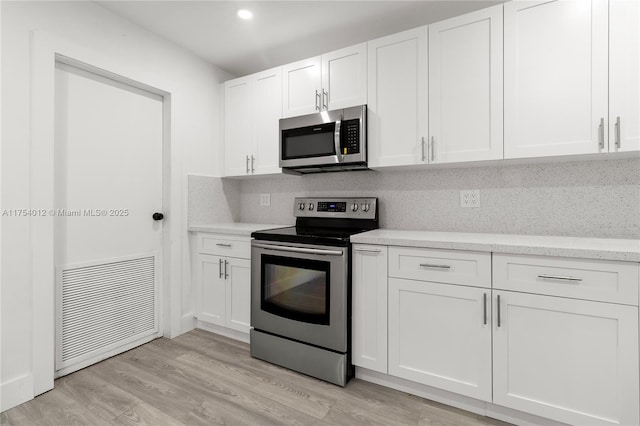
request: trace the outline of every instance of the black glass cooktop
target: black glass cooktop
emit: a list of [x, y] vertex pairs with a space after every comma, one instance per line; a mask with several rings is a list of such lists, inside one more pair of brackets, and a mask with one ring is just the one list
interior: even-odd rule
[[350, 236], [356, 234], [370, 230], [359, 228], [328, 228], [291, 226], [290, 227], [271, 229], [254, 232], [250, 235], [257, 240], [267, 240], [271, 241], [320, 245], [335, 246], [349, 246]]

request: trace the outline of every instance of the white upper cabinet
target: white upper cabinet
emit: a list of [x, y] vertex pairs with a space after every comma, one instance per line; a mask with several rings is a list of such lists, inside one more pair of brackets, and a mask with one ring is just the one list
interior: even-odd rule
[[321, 73], [321, 56], [312, 58], [285, 65], [282, 68], [283, 81], [282, 90], [282, 113], [284, 118], [314, 113], [320, 111], [322, 98]]
[[279, 121], [281, 117], [282, 99], [282, 90], [281, 68], [280, 67], [226, 82], [225, 87], [225, 176], [240, 176], [279, 173], [281, 169], [278, 166], [279, 138]]
[[358, 45], [331, 52], [322, 56], [322, 107], [326, 110], [331, 110], [367, 104], [367, 81], [366, 42]]
[[533, 157], [591, 153], [607, 151], [607, 70], [608, 66], [607, 49], [607, 0], [565, 0], [561, 1], [512, 1], [504, 4], [504, 148], [505, 158]]
[[283, 117], [290, 117], [308, 114], [325, 110], [330, 110], [366, 104], [366, 86], [367, 82], [366, 69], [366, 44], [363, 43], [283, 66], [283, 85], [282, 89], [283, 105]]
[[231, 176], [246, 175], [250, 170], [249, 165], [252, 140], [252, 114], [251, 77], [245, 77], [225, 82], [225, 176]]
[[368, 42], [368, 88], [367, 92], [368, 104], [368, 160], [370, 168], [422, 164], [426, 163], [426, 139], [428, 135], [427, 97], [428, 93], [427, 68], [427, 27], [421, 27]]
[[609, 73], [609, 151], [613, 152], [622, 151], [635, 151], [640, 150], [640, 68], [639, 64], [640, 44], [640, 3], [636, 0], [610, 0], [609, 9], [610, 17], [609, 38]]
[[279, 162], [279, 120], [282, 115], [282, 90], [281, 67], [254, 74], [254, 104], [255, 112], [253, 116], [254, 142], [253, 154], [254, 158], [253, 174], [267, 174], [280, 173]]
[[432, 24], [429, 29], [429, 163], [503, 159], [503, 39], [502, 35], [503, 7], [500, 5]]

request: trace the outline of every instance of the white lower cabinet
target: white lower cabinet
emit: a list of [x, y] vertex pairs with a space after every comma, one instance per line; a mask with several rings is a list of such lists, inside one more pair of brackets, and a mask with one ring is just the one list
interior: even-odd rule
[[249, 334], [250, 322], [250, 259], [226, 258], [204, 254], [198, 254], [199, 278], [202, 290], [202, 308], [197, 316], [199, 320], [222, 326]]
[[354, 245], [352, 265], [353, 276], [352, 293], [352, 337], [352, 363], [357, 366], [387, 374], [387, 267], [388, 251], [386, 246]]
[[[196, 301], [197, 319], [204, 322], [248, 334], [250, 327], [250, 261], [249, 254], [245, 252], [249, 243], [236, 237], [223, 236], [219, 239], [209, 234], [202, 234], [197, 237], [199, 251], [196, 256], [196, 277], [198, 288]], [[242, 255], [242, 258], [228, 256], [233, 255]]]
[[224, 268], [223, 264], [224, 260], [222, 257], [205, 254], [197, 254], [197, 278], [201, 291], [201, 296], [199, 299], [198, 319], [215, 325], [225, 326], [226, 316], [226, 306], [225, 299], [226, 289], [224, 275]]
[[[639, 421], [638, 362], [638, 307], [504, 291], [494, 291], [494, 301], [500, 298], [495, 307], [493, 342], [493, 399], [496, 404], [571, 424], [590, 425], [620, 424], [637, 425]], [[500, 323], [496, 320], [499, 311]]]
[[[505, 420], [537, 423], [524, 414], [539, 416], [538, 422], [554, 421], [578, 425], [640, 425], [640, 369], [638, 287], [640, 280], [640, 264], [629, 262], [447, 250], [424, 248], [354, 244], [353, 278], [354, 346], [353, 364], [391, 377], [382, 382], [402, 390], [431, 394], [433, 388], [484, 401], [489, 412], [496, 414], [508, 410]], [[448, 399], [454, 406], [459, 397], [454, 395]], [[432, 387], [416, 391], [418, 383]], [[400, 378], [414, 383], [398, 385]], [[382, 289], [387, 285], [386, 300]]]
[[250, 259], [245, 259], [230, 258], [225, 260], [227, 261], [228, 276], [225, 283], [226, 293], [226, 327], [245, 333], [249, 333], [250, 325]]
[[485, 401], [491, 401], [491, 327], [490, 310], [491, 290], [487, 289], [393, 278], [389, 278], [389, 374]]

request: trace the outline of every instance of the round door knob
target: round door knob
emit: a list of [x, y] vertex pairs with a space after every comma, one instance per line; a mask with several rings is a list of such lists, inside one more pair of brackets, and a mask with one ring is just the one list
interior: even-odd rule
[[158, 221], [163, 220], [164, 216], [163, 213], [158, 212], [154, 212], [152, 216], [153, 220]]

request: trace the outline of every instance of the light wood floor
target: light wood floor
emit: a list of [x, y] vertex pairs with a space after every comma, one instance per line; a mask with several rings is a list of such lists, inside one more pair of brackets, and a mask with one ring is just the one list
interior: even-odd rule
[[251, 358], [246, 344], [200, 330], [195, 330], [171, 340], [162, 338], [57, 380], [54, 389], [26, 403], [5, 412], [0, 417], [2, 425], [103, 425], [107, 424], [150, 425], [210, 425], [214, 424], [243, 425], [403, 425], [437, 426], [507, 425], [502, 422], [452, 408], [414, 396], [355, 379], [344, 388], [336, 386]]

